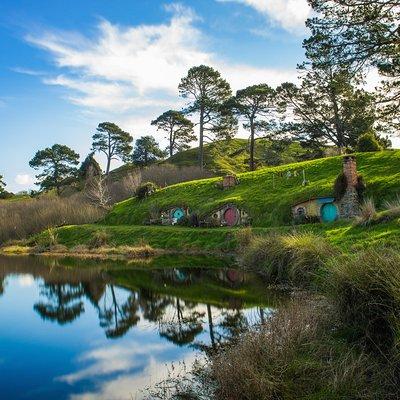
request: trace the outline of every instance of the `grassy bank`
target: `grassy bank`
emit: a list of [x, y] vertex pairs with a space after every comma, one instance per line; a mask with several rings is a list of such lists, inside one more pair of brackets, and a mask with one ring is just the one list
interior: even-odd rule
[[[70, 249], [79, 245], [91, 246], [97, 236], [105, 235], [108, 246], [134, 246], [148, 245], [155, 249], [160, 249], [178, 253], [192, 252], [197, 253], [201, 252], [230, 253], [235, 252], [238, 244], [237, 233], [242, 229], [218, 228], [203, 229], [197, 228], [158, 226], [132, 226], [126, 225], [114, 226], [94, 224], [90, 225], [68, 226], [42, 232], [30, 239], [29, 244], [34, 245], [38, 244], [47, 245], [52, 242], [51, 235], [55, 235], [57, 244], [64, 245]], [[400, 220], [395, 220], [370, 226], [356, 226], [348, 222], [339, 222], [332, 224], [316, 224], [293, 226], [286, 226], [271, 228], [255, 228], [251, 231], [257, 235], [266, 237], [275, 234], [312, 233], [325, 239], [337, 249], [344, 252], [350, 252], [374, 246], [386, 246], [400, 250]]]
[[[188, 182], [167, 187], [157, 192], [145, 200], [140, 200], [133, 198], [117, 204], [102, 222], [107, 225], [141, 225], [154, 214], [158, 215], [160, 210], [174, 206], [187, 206], [192, 211], [202, 216], [207, 214], [227, 203], [234, 203], [247, 211], [252, 219], [252, 225], [256, 227], [268, 227], [285, 225], [291, 223], [291, 207], [294, 203], [319, 196], [333, 196], [333, 185], [337, 176], [342, 170], [342, 157], [332, 157], [270, 168], [264, 168], [254, 172], [239, 174], [240, 184], [231, 190], [223, 191], [215, 185], [221, 178], [215, 178]], [[393, 200], [399, 192], [400, 168], [400, 151], [385, 151], [385, 152], [357, 154], [358, 171], [362, 174], [367, 185], [366, 196], [374, 198], [378, 208], [382, 207], [385, 201]], [[304, 169], [308, 185], [302, 186]]]

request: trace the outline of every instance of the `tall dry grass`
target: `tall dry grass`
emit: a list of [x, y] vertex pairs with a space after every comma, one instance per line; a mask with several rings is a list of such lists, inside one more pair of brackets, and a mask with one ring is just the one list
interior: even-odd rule
[[92, 205], [85, 199], [83, 194], [76, 194], [66, 198], [60, 198], [53, 196], [43, 196], [38, 198], [26, 199], [18, 201], [0, 201], [0, 244], [10, 240], [23, 239], [49, 228], [65, 225], [76, 224], [92, 223], [98, 220], [104, 216], [104, 210]]
[[238, 343], [212, 358], [211, 364], [212, 376], [217, 384], [216, 398], [220, 400], [245, 400], [346, 399], [377, 399], [384, 398], [380, 393], [382, 381], [379, 370], [369, 356], [331, 337], [335, 329], [335, 316], [330, 308], [322, 303], [302, 299], [292, 303], [272, 316], [261, 329], [251, 331], [243, 336]]
[[310, 287], [321, 272], [326, 261], [337, 254], [337, 250], [330, 245], [323, 237], [310, 233], [303, 233], [283, 235], [271, 234], [264, 236], [259, 236], [249, 237], [249, 232], [244, 232], [247, 234], [242, 234], [242, 240], [245, 240], [245, 244], [242, 249], [242, 254], [241, 263], [245, 268], [259, 273], [264, 276], [268, 282], [276, 284], [287, 284], [304, 287]]
[[153, 182], [158, 186], [163, 187], [183, 182], [194, 180], [209, 178], [215, 176], [212, 172], [202, 169], [197, 166], [186, 166], [180, 167], [170, 164], [154, 164], [141, 170], [141, 182]]

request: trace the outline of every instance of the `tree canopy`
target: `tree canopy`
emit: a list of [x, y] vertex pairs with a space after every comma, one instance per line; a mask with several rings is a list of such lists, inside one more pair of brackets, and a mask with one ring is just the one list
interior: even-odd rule
[[167, 149], [171, 158], [175, 151], [181, 151], [189, 149], [189, 143], [195, 140], [196, 138], [193, 131], [194, 124], [190, 120], [186, 118], [182, 112], [173, 110], [170, 110], [165, 112], [150, 123], [158, 128], [156, 129], [166, 132], [169, 144]]
[[314, 67], [306, 72], [299, 87], [291, 83], [285, 83], [277, 88], [277, 99], [281, 108], [285, 111], [287, 121], [283, 125], [285, 131], [294, 134], [295, 138], [311, 146], [319, 147], [325, 144], [332, 144], [341, 149], [355, 146], [360, 135], [372, 128], [376, 120], [376, 109], [373, 95], [352, 85], [352, 78], [347, 71], [334, 71], [329, 67]]
[[221, 77], [220, 73], [211, 67], [203, 65], [192, 67], [188, 72], [187, 76], [182, 79], [179, 85], [180, 96], [191, 101], [185, 111], [188, 114], [197, 114], [199, 117], [199, 164], [202, 169], [204, 166], [204, 140], [210, 140], [228, 138], [233, 136], [236, 131], [237, 122], [226, 104], [232, 94], [229, 83]]
[[255, 137], [258, 132], [264, 130], [268, 130], [268, 124], [272, 119], [276, 118], [276, 114], [277, 108], [275, 104], [275, 90], [266, 84], [257, 84], [238, 91], [234, 97], [230, 101], [230, 105], [236, 115], [244, 121], [244, 128], [250, 130], [250, 140], [249, 150], [250, 156], [249, 163], [249, 167], [251, 171], [255, 169], [255, 161], [254, 157], [255, 149]]
[[146, 166], [164, 157], [165, 157], [165, 152], [161, 150], [158, 144], [153, 136], [143, 136], [136, 140], [134, 150], [132, 156], [132, 162], [137, 165]]
[[79, 162], [79, 155], [73, 150], [65, 145], [55, 144], [51, 147], [38, 151], [29, 163], [29, 166], [37, 170], [42, 168], [42, 173], [35, 175], [42, 190], [49, 190], [55, 188], [59, 195], [61, 187], [67, 178], [76, 176], [77, 171], [76, 167]]
[[399, 120], [398, 116], [400, 105], [400, 32], [399, 28], [400, 14], [400, 0], [308, 0], [317, 15], [306, 22], [312, 33], [310, 38], [304, 42], [308, 58], [316, 61], [321, 51], [328, 53], [332, 56], [327, 60], [322, 60], [325, 64], [345, 66], [354, 71], [361, 71], [367, 67], [376, 67], [384, 79], [381, 89], [380, 104], [383, 118], [398, 129]]
[[6, 185], [6, 184], [3, 179], [4, 179], [2, 175], [0, 175], [0, 193], [1, 193], [6, 189], [4, 189]]
[[129, 133], [124, 131], [114, 123], [104, 122], [98, 125], [96, 133], [92, 137], [93, 140], [92, 145], [92, 150], [96, 152], [101, 152], [107, 157], [106, 175], [109, 175], [112, 160], [120, 159], [124, 161], [128, 161], [132, 150], [131, 144], [133, 139]]

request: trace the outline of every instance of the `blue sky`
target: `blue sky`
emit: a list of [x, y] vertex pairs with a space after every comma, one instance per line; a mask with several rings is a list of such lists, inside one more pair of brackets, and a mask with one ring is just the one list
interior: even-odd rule
[[301, 43], [306, 33], [303, 23], [310, 11], [305, 0], [185, 0], [178, 2], [151, 0], [24, 0], [0, 0], [0, 117], [2, 122], [0, 172], [4, 175], [8, 190], [17, 191], [32, 187], [35, 173], [27, 164], [37, 150], [58, 143], [66, 144], [75, 149], [83, 158], [90, 150], [91, 136], [99, 122], [108, 121], [116, 122], [135, 137], [153, 133], [162, 143], [163, 139], [150, 125], [150, 121], [169, 108], [180, 107], [184, 104], [178, 96], [177, 87], [180, 79], [191, 66], [206, 63], [219, 69], [235, 90], [250, 84], [265, 82], [274, 86], [284, 81], [296, 79], [296, 64], [304, 59]]

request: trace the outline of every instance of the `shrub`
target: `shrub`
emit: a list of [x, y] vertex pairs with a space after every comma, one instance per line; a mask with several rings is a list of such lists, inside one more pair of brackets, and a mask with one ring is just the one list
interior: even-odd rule
[[338, 308], [343, 323], [350, 330], [352, 340], [360, 340], [379, 352], [394, 349], [395, 343], [399, 340], [398, 331], [400, 320], [400, 253], [387, 248], [379, 250], [369, 249], [355, 256], [342, 257], [331, 260], [328, 266], [330, 272], [329, 291]]
[[310, 286], [323, 267], [327, 259], [337, 253], [335, 249], [324, 239], [311, 233], [302, 233], [283, 236], [274, 234], [264, 237], [255, 237], [243, 252], [242, 265], [247, 268], [260, 273], [265, 276], [268, 281], [272, 283], [283, 284], [289, 284], [299, 286]]
[[328, 399], [379, 399], [379, 374], [375, 365], [367, 355], [357, 352], [345, 344], [334, 340], [329, 334], [335, 329], [335, 317], [329, 308], [303, 299], [301, 302], [295, 302], [274, 314], [259, 331], [252, 331], [246, 334], [233, 346], [212, 358], [211, 366], [212, 376], [217, 382], [216, 399], [225, 400]]
[[154, 193], [157, 189], [157, 187], [154, 183], [150, 182], [146, 182], [148, 183], [144, 183], [139, 186], [136, 191], [136, 195], [138, 198], [138, 199], [142, 200], [148, 197]]
[[375, 134], [372, 132], [367, 132], [359, 137], [357, 143], [357, 151], [362, 152], [372, 152], [381, 151], [382, 147], [376, 138]]
[[375, 220], [377, 216], [377, 214], [374, 201], [372, 199], [368, 199], [364, 201], [364, 202], [361, 206], [359, 215], [356, 217], [355, 222], [356, 225], [361, 225], [366, 226], [372, 224]]
[[98, 248], [104, 246], [108, 244], [110, 238], [108, 233], [104, 230], [98, 230], [94, 232], [93, 232], [92, 236], [88, 245], [92, 248]]
[[244, 249], [248, 246], [249, 246], [252, 241], [254, 237], [253, 231], [251, 227], [244, 227], [246, 228], [242, 228], [235, 232], [235, 238], [238, 245], [239, 249]]

